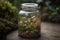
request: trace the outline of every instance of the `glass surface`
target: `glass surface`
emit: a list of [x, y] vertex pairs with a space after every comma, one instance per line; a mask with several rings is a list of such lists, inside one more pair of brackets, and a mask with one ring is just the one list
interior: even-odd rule
[[19, 28], [19, 36], [23, 37], [24, 38], [36, 38], [40, 37], [40, 22], [41, 24], [40, 18], [40, 14], [37, 12], [26, 12], [24, 13], [23, 11], [23, 13], [19, 15], [19, 24], [18, 22]]

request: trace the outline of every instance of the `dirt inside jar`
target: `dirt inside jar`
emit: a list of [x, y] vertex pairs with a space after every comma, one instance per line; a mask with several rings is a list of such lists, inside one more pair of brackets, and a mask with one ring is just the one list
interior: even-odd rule
[[40, 20], [37, 16], [33, 15], [35, 16], [28, 16], [30, 17], [22, 16], [21, 17], [19, 23], [18, 22], [19, 28], [19, 36], [25, 38], [39, 38], [40, 36]]

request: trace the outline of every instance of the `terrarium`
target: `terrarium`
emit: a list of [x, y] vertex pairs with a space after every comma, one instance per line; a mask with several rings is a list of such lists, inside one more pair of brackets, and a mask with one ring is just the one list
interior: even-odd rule
[[21, 10], [19, 13], [19, 23], [18, 21], [19, 29], [19, 36], [25, 38], [39, 38], [40, 36], [40, 28], [41, 24], [40, 26], [41, 23], [39, 11], [35, 11], [29, 12]]

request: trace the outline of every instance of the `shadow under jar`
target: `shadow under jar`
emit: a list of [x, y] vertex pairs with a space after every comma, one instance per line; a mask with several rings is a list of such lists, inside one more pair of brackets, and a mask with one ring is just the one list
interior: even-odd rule
[[19, 27], [19, 37], [30, 39], [39, 38], [40, 36], [40, 30], [41, 26], [40, 28], [41, 24], [41, 20], [39, 11], [35, 11], [31, 12], [23, 11], [21, 10], [19, 13], [19, 19], [18, 23]]

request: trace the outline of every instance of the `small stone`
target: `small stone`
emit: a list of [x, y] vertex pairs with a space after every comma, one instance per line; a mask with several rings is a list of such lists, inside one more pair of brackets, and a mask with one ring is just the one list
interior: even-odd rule
[[35, 16], [32, 16], [32, 18], [35, 18]]
[[26, 31], [26, 33], [29, 33], [29, 31]]
[[38, 21], [39, 20], [38, 17], [35, 17], [31, 20], [34, 22]]
[[27, 21], [24, 22], [27, 23]]
[[18, 24], [18, 25], [22, 25], [23, 23], [21, 20]]
[[40, 25], [40, 21], [36, 21], [35, 23], [35, 27], [39, 27]]
[[31, 19], [29, 17], [28, 20], [29, 24], [31, 21]]
[[23, 20], [27, 18], [26, 17], [22, 17]]

